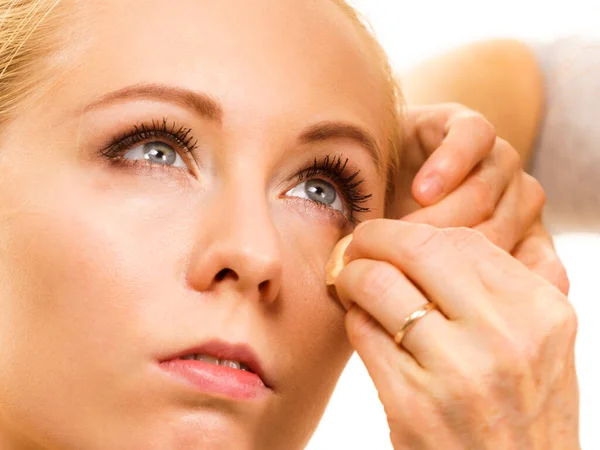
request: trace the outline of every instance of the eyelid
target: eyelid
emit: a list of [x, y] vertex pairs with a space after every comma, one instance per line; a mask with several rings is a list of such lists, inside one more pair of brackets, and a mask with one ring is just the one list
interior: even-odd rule
[[[323, 179], [333, 185], [337, 192], [343, 200], [347, 212], [343, 215], [354, 224], [358, 223], [354, 213], [366, 213], [370, 212], [370, 208], [360, 206], [371, 198], [372, 194], [364, 192], [364, 179], [360, 177], [360, 169], [351, 169], [348, 158], [342, 159], [341, 155], [327, 155], [319, 160], [315, 158], [312, 165], [307, 167], [299, 172], [296, 176], [298, 183], [312, 178]], [[353, 173], [347, 174], [349, 170]]]
[[122, 134], [112, 138], [110, 142], [103, 148], [102, 155], [110, 157], [129, 149], [136, 145], [151, 142], [154, 140], [167, 141], [176, 145], [186, 152], [193, 152], [197, 147], [197, 140], [192, 134], [192, 129], [177, 125], [175, 121], [169, 123], [166, 117], [161, 121], [154, 120], [134, 125], [129, 130]]
[[[189, 173], [196, 177], [198, 175], [195, 169], [198, 165], [193, 151], [198, 147], [197, 140], [192, 134], [192, 129], [177, 125], [175, 121], [169, 122], [165, 116], [161, 121], [157, 120], [139, 122], [131, 127], [126, 131], [113, 137], [109, 142], [102, 147], [99, 153], [104, 157], [114, 161], [121, 159], [125, 153], [140, 145], [144, 145], [153, 142], [160, 142], [173, 148], [186, 163]], [[164, 165], [163, 168], [171, 168], [174, 166]]]
[[290, 189], [286, 192], [286, 195], [298, 188], [302, 185], [309, 182], [309, 181], [316, 180], [324, 182], [331, 186], [332, 189], [334, 189], [336, 197], [337, 202], [338, 198], [341, 203], [341, 210], [334, 207], [333, 204], [328, 204], [314, 200], [310, 198], [304, 198], [308, 201], [313, 201], [321, 206], [329, 208], [346, 217], [348, 216], [347, 206], [343, 196], [340, 192], [338, 188], [330, 181], [323, 178], [308, 177], [310, 178], [302, 180], [298, 182]]

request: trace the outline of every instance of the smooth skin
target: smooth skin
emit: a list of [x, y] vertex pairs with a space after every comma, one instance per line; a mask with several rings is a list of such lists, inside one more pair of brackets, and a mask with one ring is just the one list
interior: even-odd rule
[[[385, 164], [389, 102], [377, 65], [369, 57], [364, 38], [333, 3], [271, 0], [202, 2], [183, 0], [176, 4], [155, 0], [109, 0], [102, 2], [64, 2], [77, 7], [64, 15], [60, 38], [66, 42], [48, 79], [59, 79], [49, 92], [22, 106], [2, 133], [0, 167], [0, 306], [0, 447], [13, 450], [114, 449], [300, 449], [306, 444], [354, 347], [346, 336], [346, 311], [325, 289], [324, 268], [335, 242], [354, 229], [345, 203], [341, 210], [305, 198], [297, 175], [328, 154], [348, 158], [350, 168], [361, 168], [362, 190], [372, 196], [362, 205], [371, 209], [353, 217], [360, 222], [383, 217], [386, 184], [366, 147], [352, 138], [300, 139], [307, 131], [324, 122], [343, 122], [367, 131], [382, 150]], [[214, 338], [253, 346], [274, 386], [268, 396], [246, 403], [201, 393], [159, 371], [158, 360]], [[195, 139], [192, 152], [172, 137], [145, 137], [144, 142], [171, 146], [174, 163], [150, 162], [139, 157], [139, 144], [129, 146], [126, 159], [109, 160], [100, 151], [134, 127], [165, 119], [189, 130]], [[518, 170], [509, 170], [507, 179], [522, 177]], [[341, 196], [337, 181], [324, 177]], [[510, 195], [528, 197], [528, 190]]]
[[[323, 122], [344, 122], [365, 130], [385, 149], [387, 99], [377, 65], [369, 59], [362, 34], [331, 1], [227, 0], [218, 2], [143, 0], [109, 0], [100, 2], [65, 2], [64, 46], [48, 79], [60, 79], [44, 97], [22, 107], [2, 135], [0, 191], [0, 447], [4, 449], [73, 450], [300, 449], [307, 443], [353, 350], [345, 334], [345, 311], [329, 295], [324, 282], [324, 268], [335, 242], [354, 228], [343, 213], [289, 191], [301, 184], [297, 175], [328, 155], [348, 157], [349, 175], [359, 168], [371, 212], [358, 214], [357, 221], [383, 216], [385, 183], [366, 148], [353, 139], [337, 137], [321, 140], [300, 140], [305, 131]], [[160, 359], [214, 339], [251, 345], [274, 385], [268, 396], [248, 402], [202, 394], [158, 369]], [[137, 152], [130, 153], [138, 165], [119, 164], [100, 154], [106, 144], [140, 125], [165, 119], [187, 129], [197, 142], [195, 150], [187, 152], [170, 137], [153, 138], [177, 151], [177, 163], [167, 166], [142, 160]], [[190, 93], [205, 93], [222, 108], [222, 116], [210, 118]], [[146, 91], [125, 95], [122, 89], [144, 85]], [[339, 193], [343, 187], [329, 179]]]

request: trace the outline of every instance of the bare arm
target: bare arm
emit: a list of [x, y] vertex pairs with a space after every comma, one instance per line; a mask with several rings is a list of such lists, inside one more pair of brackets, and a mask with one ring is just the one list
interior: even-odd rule
[[600, 193], [597, 180], [600, 172], [600, 130], [597, 126], [598, 101], [600, 101], [600, 42], [583, 38], [561, 38], [551, 42], [529, 45], [514, 41], [500, 40], [471, 44], [425, 62], [402, 75], [405, 95], [409, 106], [448, 102], [461, 103], [485, 115], [496, 128], [498, 135], [511, 143], [521, 155], [527, 169], [540, 181], [546, 192], [547, 202], [544, 216], [545, 222], [554, 233], [584, 231], [597, 233], [600, 229]]
[[544, 93], [543, 75], [529, 46], [515, 40], [498, 40], [471, 44], [428, 60], [401, 75], [402, 87], [408, 105], [422, 105], [446, 102], [460, 103], [482, 113], [496, 127], [498, 135], [512, 144], [527, 163], [530, 159], [543, 113]]

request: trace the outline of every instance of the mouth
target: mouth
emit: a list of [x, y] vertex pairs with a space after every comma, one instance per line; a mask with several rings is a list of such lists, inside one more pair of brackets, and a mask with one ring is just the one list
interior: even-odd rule
[[272, 386], [255, 353], [247, 344], [231, 344], [215, 340], [180, 352], [161, 361], [160, 366], [168, 372], [187, 382], [205, 393], [214, 393], [236, 398], [254, 398], [271, 390]]
[[211, 355], [194, 353], [194, 354], [185, 355], [177, 359], [180, 360], [193, 360], [205, 362], [205, 363], [219, 366], [228, 367], [233, 369], [242, 370], [247, 372], [256, 373], [246, 364], [242, 362], [233, 360], [225, 359], [220, 359], [215, 357]]

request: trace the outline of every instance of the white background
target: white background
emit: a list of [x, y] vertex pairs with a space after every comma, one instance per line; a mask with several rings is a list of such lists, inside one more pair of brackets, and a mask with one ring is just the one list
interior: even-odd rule
[[[573, 34], [600, 38], [600, 1], [571, 0], [566, 1], [510, 0], [493, 1], [487, 0], [358, 0], [353, 1], [370, 21], [396, 67], [401, 70], [429, 56], [466, 42], [493, 37], [515, 37], [530, 41], [545, 40]], [[600, 236], [588, 235], [565, 235], [557, 237], [557, 247], [569, 273], [572, 285], [571, 300], [578, 312], [580, 328], [577, 347], [577, 361], [581, 392], [581, 441], [583, 450], [600, 449], [600, 427], [595, 423], [600, 392], [597, 382], [600, 378], [600, 366], [597, 362], [598, 354], [595, 343], [600, 341], [600, 305]], [[321, 424], [307, 450], [331, 450], [344, 449], [391, 450], [385, 417], [374, 387], [361, 361], [355, 356], [351, 360], [335, 392]]]

